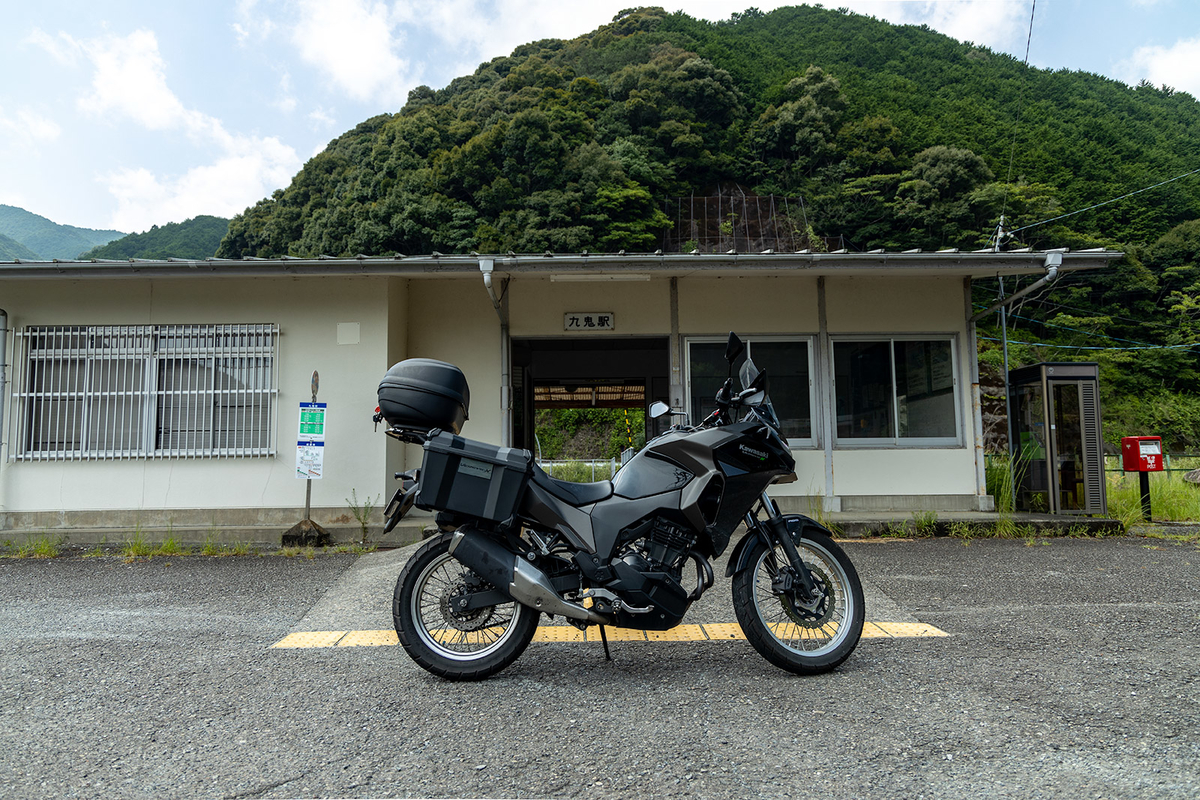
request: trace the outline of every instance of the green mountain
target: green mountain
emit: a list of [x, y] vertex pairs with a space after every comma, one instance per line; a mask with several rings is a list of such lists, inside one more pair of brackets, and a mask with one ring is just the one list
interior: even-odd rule
[[[1200, 167], [1200, 104], [1191, 95], [1143, 83], [1135, 88], [1090, 73], [1029, 69], [1012, 57], [915, 26], [898, 26], [852, 13], [799, 5], [764, 14], [753, 9], [716, 24], [651, 7], [624, 12], [610, 24], [577, 39], [530, 42], [437, 90], [419, 86], [398, 113], [375, 116], [335, 139], [282, 189], [233, 219], [218, 256], [296, 256], [447, 252], [631, 251], [717, 249], [749, 227], [744, 209], [697, 213], [694, 198], [775, 196], [783, 209], [767, 232], [783, 249], [987, 247], [1004, 219], [1003, 247], [1116, 247], [1129, 256], [1103, 274], [1063, 276], [1050, 294], [1025, 300], [1010, 319], [1013, 363], [1090, 358], [1101, 361], [1108, 438], [1153, 430], [1178, 448], [1200, 444], [1200, 174], [1169, 181]], [[1000, 359], [988, 328], [981, 330], [982, 365], [994, 371]], [[975, 298], [982, 309], [996, 297], [996, 285], [979, 281]]]
[[18, 259], [31, 260], [39, 260], [38, 255], [17, 241], [0, 233], [0, 260], [14, 260]]
[[[300, 255], [446, 251], [641, 250], [658, 248], [676, 215], [668, 201], [730, 185], [803, 200], [802, 233], [864, 251], [876, 247], [975, 247], [986, 244], [1003, 212], [1010, 230], [1120, 195], [1195, 168], [1200, 156], [1200, 105], [1188, 95], [1145, 85], [1135, 89], [1088, 73], [1028, 69], [1015, 59], [917, 27], [892, 25], [868, 17], [803, 6], [762, 14], [753, 10], [720, 24], [650, 8], [625, 13], [612, 23], [573, 41], [545, 40], [523, 46], [436, 91], [420, 86], [398, 113], [366, 120], [311, 160], [289, 186], [234, 219], [221, 255]], [[1200, 179], [1193, 178], [1056, 224], [1029, 229], [1016, 241], [1033, 246], [1152, 241], [1180, 223], [1200, 216]]]
[[56, 258], [66, 260], [75, 258], [88, 249], [111, 241], [125, 234], [111, 230], [97, 230], [58, 224], [46, 218], [17, 207], [0, 204], [0, 233], [18, 242], [35, 253], [37, 258], [48, 260]]
[[86, 259], [127, 259], [131, 258], [158, 259], [172, 258], [201, 259], [212, 257], [229, 228], [229, 221], [218, 217], [201, 215], [181, 223], [169, 223], [162, 226], [154, 226], [145, 233], [129, 235], [88, 251], [80, 257]]

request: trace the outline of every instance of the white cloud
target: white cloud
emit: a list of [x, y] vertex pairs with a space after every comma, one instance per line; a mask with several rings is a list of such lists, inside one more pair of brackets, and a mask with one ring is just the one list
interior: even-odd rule
[[152, 225], [173, 221], [177, 222], [202, 214], [231, 217], [274, 190], [287, 184], [301, 165], [293, 148], [274, 138], [233, 137], [229, 149], [213, 163], [192, 167], [180, 176], [159, 176], [144, 168], [124, 168], [100, 175], [99, 180], [108, 186], [118, 205], [110, 223], [116, 230], [145, 231]]
[[284, 113], [289, 114], [295, 110], [298, 102], [292, 90], [290, 75], [285, 72], [281, 77], [279, 86], [280, 96], [272, 105]]
[[308, 119], [314, 123], [314, 127], [327, 129], [334, 126], [337, 122], [336, 118], [325, 110], [323, 107], [319, 107], [308, 113]]
[[58, 139], [62, 133], [61, 128], [55, 121], [28, 108], [19, 108], [14, 116], [9, 114], [0, 106], [0, 142], [4, 143], [4, 149], [27, 151], [35, 150], [38, 146]]
[[[119, 230], [136, 231], [169, 221], [178, 221], [201, 214], [232, 216], [275, 189], [286, 184], [302, 164], [294, 149], [274, 137], [247, 136], [229, 132], [220, 119], [186, 106], [168, 85], [167, 65], [161, 55], [155, 33], [141, 28], [125, 36], [107, 35], [88, 40], [75, 40], [62, 33], [56, 39], [43, 35], [34, 40], [42, 47], [56, 46], [82, 55], [93, 69], [91, 86], [76, 102], [80, 110], [118, 127], [129, 121], [153, 133], [184, 132], [191, 146], [180, 155], [181, 171], [173, 175], [157, 174], [142, 166], [125, 166], [107, 170], [97, 177], [118, 202], [109, 225]], [[48, 119], [27, 115], [22, 122], [33, 135], [57, 136], [58, 126]], [[296, 102], [286, 94], [288, 84], [284, 78], [285, 102]]]
[[274, 23], [270, 17], [259, 11], [257, 0], [237, 0], [234, 11], [237, 20], [231, 26], [240, 45], [246, 45], [250, 39], [261, 40], [269, 36], [275, 28]]
[[150, 130], [166, 130], [180, 127], [186, 122], [189, 113], [167, 85], [164, 62], [159, 53], [156, 34], [141, 28], [125, 37], [109, 36], [80, 43], [81, 49], [95, 68], [91, 90], [79, 98], [78, 105], [84, 111], [99, 116], [115, 113], [123, 114]]
[[897, 24], [927, 25], [934, 30], [956, 39], [999, 49], [1010, 47], [1019, 38], [1023, 45], [1029, 18], [1029, 3], [1010, 0], [831, 0], [826, 7], [846, 7], [859, 14], [870, 15]]
[[78, 62], [80, 54], [80, 47], [68, 34], [60, 32], [57, 37], [53, 37], [38, 28], [34, 28], [24, 40], [28, 43], [33, 44], [43, 49], [60, 64], [73, 65]]
[[1185, 91], [1200, 98], [1200, 37], [1191, 39], [1183, 39], [1168, 47], [1160, 46], [1146, 46], [1136, 49], [1130, 58], [1117, 64], [1115, 68], [1116, 74], [1131, 85], [1135, 85], [1145, 80], [1156, 86], [1166, 86]]
[[358, 101], [375, 101], [398, 106], [405, 100], [409, 66], [408, 62], [396, 55], [403, 40], [396, 19], [385, 4], [368, 0], [304, 0], [300, 4], [300, 17], [292, 31], [292, 40], [304, 60], [318, 68], [338, 90]]

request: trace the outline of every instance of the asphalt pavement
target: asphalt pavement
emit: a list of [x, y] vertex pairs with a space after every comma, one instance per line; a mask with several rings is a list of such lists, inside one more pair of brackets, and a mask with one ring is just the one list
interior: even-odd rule
[[[884, 798], [996, 797], [1195, 798], [1200, 792], [1200, 547], [1126, 537], [1100, 540], [984, 541], [845, 541], [868, 589], [867, 618], [927, 623], [949, 636], [865, 639], [844, 666], [827, 676], [797, 677], [775, 669], [742, 641], [612, 642], [612, 663], [594, 643], [534, 643], [513, 666], [481, 684], [446, 683], [417, 668], [398, 646], [273, 648], [292, 632], [390, 628], [391, 584], [410, 549], [363, 556], [167, 558], [125, 564], [119, 557], [0, 561], [0, 797], [760, 797]], [[733, 622], [728, 580], [719, 580], [684, 622]]]

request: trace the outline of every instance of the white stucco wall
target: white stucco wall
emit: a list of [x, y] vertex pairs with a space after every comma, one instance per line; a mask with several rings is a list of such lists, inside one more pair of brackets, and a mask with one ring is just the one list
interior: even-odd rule
[[819, 326], [819, 310], [816, 278], [807, 276], [767, 277], [727, 277], [721, 278], [699, 276], [682, 278], [678, 281], [680, 334], [684, 336], [727, 335], [731, 330], [742, 336], [780, 334], [817, 334]]
[[[469, 417], [461, 433], [465, 437], [497, 445], [501, 444], [501, 420], [500, 397], [501, 373], [500, 320], [480, 279], [411, 280], [408, 286], [407, 331], [408, 358], [431, 358], [454, 364], [464, 372], [470, 392]], [[404, 449], [407, 469], [419, 466], [422, 458], [421, 447], [389, 441], [389, 451]]]
[[[23, 511], [304, 507], [304, 482], [294, 477], [298, 402], [310, 400], [310, 378], [315, 369], [321, 374], [318, 400], [329, 404], [324, 478], [313, 482], [312, 506], [344, 508], [353, 488], [360, 498], [382, 494], [386, 490], [384, 436], [373, 431], [371, 419], [379, 380], [389, 363], [389, 324], [403, 321], [388, 313], [389, 291], [387, 278], [314, 278], [6, 281], [0, 289], [12, 329], [30, 325], [216, 323], [275, 323], [279, 325], [276, 457], [19, 462], [6, 459], [0, 466], [0, 511]], [[359, 342], [338, 345], [338, 323], [358, 323]], [[6, 443], [12, 438], [12, 407], [6, 400]], [[10, 346], [10, 364], [21, 356]], [[10, 378], [20, 371], [10, 368]]]
[[966, 314], [963, 283], [960, 278], [894, 279], [869, 277], [831, 277], [826, 280], [827, 330], [832, 335], [917, 333], [954, 335], [959, 446], [946, 448], [835, 448], [833, 454], [833, 495], [974, 495], [976, 491], [969, 366], [965, 359]]
[[[510, 332], [513, 337], [585, 335], [590, 336], [669, 335], [670, 315], [669, 280], [663, 279], [646, 281], [595, 283], [574, 283], [552, 282], [547, 278], [531, 278], [521, 277], [509, 283]], [[615, 330], [588, 334], [569, 334], [564, 331], [563, 314], [575, 311], [594, 311], [613, 312], [616, 320]]]

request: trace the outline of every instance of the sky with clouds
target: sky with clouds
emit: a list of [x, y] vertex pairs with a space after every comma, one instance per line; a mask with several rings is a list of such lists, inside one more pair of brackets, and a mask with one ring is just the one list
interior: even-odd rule
[[[64, 224], [133, 232], [203, 214], [230, 217], [290, 182], [292, 176], [331, 139], [370, 116], [399, 110], [411, 88], [423, 84], [436, 88], [523, 43], [545, 38], [574, 38], [610, 21], [631, 0], [425, 0], [177, 0], [45, 0], [10, 5], [0, 15], [7, 33], [0, 66], [0, 203], [21, 207]], [[1034, 22], [1028, 55], [1033, 66], [1089, 71], [1134, 84], [1144, 79], [1200, 96], [1200, 3], [1195, 0], [1035, 0], [983, 0], [835, 0], [824, 3], [899, 23], [925, 24], [942, 33], [1024, 58], [1032, 9]], [[785, 4], [762, 0], [697, 0], [663, 7], [710, 20], [724, 19], [752, 5], [766, 11]]]

